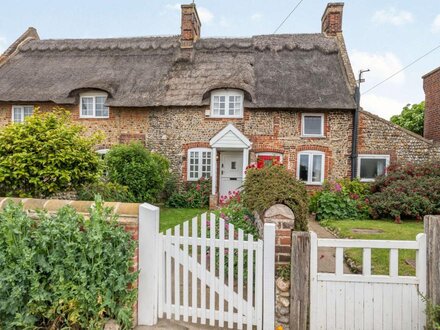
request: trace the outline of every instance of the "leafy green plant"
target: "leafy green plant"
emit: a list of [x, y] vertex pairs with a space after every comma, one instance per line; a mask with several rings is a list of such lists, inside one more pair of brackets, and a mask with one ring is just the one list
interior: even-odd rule
[[204, 208], [208, 207], [209, 203], [209, 197], [211, 193], [211, 179], [206, 179], [202, 177], [202, 178], [195, 182], [187, 182], [182, 185], [178, 190], [171, 194], [169, 198], [166, 203], [167, 207], [176, 208]]
[[105, 157], [108, 172], [108, 176], [111, 181], [128, 187], [136, 202], [154, 202], [158, 200], [163, 189], [169, 173], [169, 162], [165, 157], [157, 153], [151, 152], [145, 148], [141, 143], [132, 143], [125, 145], [119, 145], [112, 147]]
[[60, 108], [56, 108], [51, 113], [42, 113], [36, 110], [33, 116], [28, 117], [24, 123], [13, 123], [0, 130], [0, 191], [1, 195], [24, 197], [44, 197], [68, 190], [74, 190], [81, 185], [96, 181], [101, 174], [100, 161], [99, 157], [94, 150], [94, 146], [102, 139], [102, 133], [97, 133], [91, 136], [86, 136], [84, 127], [73, 123], [69, 113]]
[[286, 281], [291, 279], [291, 268], [290, 264], [286, 265], [281, 265], [277, 267], [276, 273], [277, 277], [281, 277], [282, 279]]
[[130, 286], [136, 281], [137, 273], [132, 271], [135, 244], [131, 237], [116, 221], [111, 209], [103, 207], [103, 203], [98, 198], [95, 205], [90, 211], [90, 218], [86, 219], [72, 208], [66, 206], [53, 216], [40, 211], [38, 220], [30, 218], [20, 205], [16, 205], [10, 202], [0, 214], [0, 329], [32, 329], [36, 328], [65, 329], [102, 329], [107, 319], [116, 319], [125, 330], [131, 328], [132, 322], [133, 305], [136, 300], [136, 290]]
[[246, 179], [243, 186], [243, 192], [242, 196], [244, 206], [251, 210], [261, 214], [270, 207], [275, 204], [284, 204], [293, 210], [295, 217], [295, 230], [308, 230], [308, 218], [309, 198], [304, 184], [295, 178], [294, 174], [284, 166], [280, 165], [275, 165], [261, 168], [250, 168], [247, 170]]
[[435, 304], [429, 299], [425, 296], [419, 293], [419, 294], [426, 305], [426, 311], [425, 309], [427, 319], [426, 322], [426, 329], [429, 330], [440, 330], [440, 305]]
[[392, 116], [390, 120], [394, 123], [419, 135], [423, 135], [424, 123], [425, 106], [425, 102], [423, 101], [418, 104], [411, 104], [413, 105], [407, 104], [402, 110], [401, 114]]
[[112, 202], [133, 202], [135, 199], [127, 187], [116, 183], [110, 182], [103, 180], [94, 183], [90, 183], [82, 186], [77, 190], [77, 196], [79, 200], [84, 200], [89, 201], [94, 199], [96, 195], [100, 195], [105, 201]]
[[311, 198], [310, 210], [316, 213], [316, 220], [333, 219], [341, 220], [346, 219], [360, 219], [368, 217], [368, 206], [366, 199], [370, 189], [369, 185], [356, 180], [340, 179], [333, 182], [326, 182], [324, 185], [323, 190], [315, 193]]

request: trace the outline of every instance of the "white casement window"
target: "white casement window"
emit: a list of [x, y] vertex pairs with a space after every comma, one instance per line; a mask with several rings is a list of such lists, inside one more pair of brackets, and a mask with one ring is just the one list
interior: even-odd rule
[[31, 116], [33, 113], [34, 107], [32, 106], [13, 106], [12, 109], [12, 121], [16, 123], [20, 123], [24, 122], [25, 118]]
[[194, 148], [188, 150], [187, 167], [188, 171], [187, 176], [188, 181], [194, 181], [198, 180], [203, 177], [207, 178], [211, 177], [211, 170], [212, 164], [211, 157], [212, 153], [211, 149], [205, 148]]
[[358, 155], [358, 178], [362, 181], [366, 182], [373, 181], [378, 176], [386, 173], [386, 170], [389, 165], [390, 161], [390, 155], [368, 155]]
[[105, 103], [107, 99], [107, 95], [103, 93], [85, 93], [80, 95], [80, 118], [109, 118], [109, 107], [106, 106]]
[[324, 115], [322, 114], [309, 114], [303, 113], [302, 116], [302, 125], [301, 123], [302, 128], [301, 135], [305, 137], [324, 137]]
[[243, 105], [244, 93], [239, 90], [216, 90], [211, 93], [211, 117], [215, 117], [219, 118], [224, 117], [235, 118], [239, 118], [243, 117]]
[[309, 185], [320, 185], [324, 182], [325, 159], [325, 155], [323, 152], [315, 151], [303, 151], [298, 154], [298, 160], [297, 175], [298, 179], [304, 182]]

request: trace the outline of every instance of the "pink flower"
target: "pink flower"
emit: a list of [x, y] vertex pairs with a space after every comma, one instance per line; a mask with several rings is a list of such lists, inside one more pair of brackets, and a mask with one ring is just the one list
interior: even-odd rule
[[342, 186], [338, 183], [336, 183], [335, 186], [335, 190], [336, 192], [340, 192], [342, 190]]

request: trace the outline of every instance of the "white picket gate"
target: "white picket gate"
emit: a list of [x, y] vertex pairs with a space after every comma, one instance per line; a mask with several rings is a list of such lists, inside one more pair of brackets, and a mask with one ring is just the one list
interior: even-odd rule
[[[143, 227], [140, 213], [139, 244], [139, 266], [140, 270], [138, 320], [139, 325], [155, 325], [158, 317], [213, 326], [243, 329], [244, 325], [248, 329], [272, 329], [274, 324], [275, 266], [275, 224], [264, 224], [264, 240], [255, 239], [250, 235], [245, 235], [241, 229], [235, 230], [234, 226], [221, 218], [216, 218], [216, 214], [204, 214], [167, 231], [163, 234], [158, 232], [158, 210], [150, 207], [150, 210], [145, 210], [145, 217], [157, 219], [157, 224], [153, 225], [146, 220]], [[154, 249], [153, 253], [143, 249]]]
[[[353, 240], [345, 239], [318, 239], [316, 233], [311, 232], [311, 285], [310, 289], [311, 301], [311, 311], [310, 326], [311, 330], [320, 329], [362, 329], [366, 330], [375, 329], [424, 329], [425, 321], [425, 305], [420, 295], [426, 295], [426, 234], [418, 234], [416, 241]], [[363, 275], [344, 274], [344, 248], [363, 248]], [[389, 275], [372, 275], [371, 264], [371, 249], [389, 249]], [[416, 276], [400, 276], [398, 272], [399, 266], [399, 249], [416, 250]], [[318, 273], [318, 247], [335, 248], [336, 261], [335, 273]]]

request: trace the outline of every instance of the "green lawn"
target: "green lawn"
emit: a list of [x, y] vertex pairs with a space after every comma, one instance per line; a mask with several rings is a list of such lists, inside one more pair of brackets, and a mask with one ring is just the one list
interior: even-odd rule
[[175, 226], [193, 218], [194, 217], [208, 211], [205, 209], [198, 209], [176, 208], [166, 208], [160, 207], [160, 231], [163, 232], [170, 228], [174, 228]]
[[[322, 225], [336, 231], [341, 238], [366, 239], [391, 240], [415, 240], [418, 233], [422, 233], [424, 229], [422, 222], [409, 221], [405, 221], [401, 224], [396, 224], [391, 220], [340, 220], [338, 221], [328, 220], [326, 221], [320, 221]], [[372, 249], [372, 274], [388, 274], [389, 266], [389, 250], [383, 249]], [[404, 261], [406, 260], [415, 260], [415, 251], [407, 250], [399, 250], [399, 275], [415, 275], [415, 269]], [[357, 265], [362, 266], [362, 249], [346, 249], [347, 256], [354, 260]], [[370, 229], [383, 231], [380, 233], [354, 233], [352, 229]]]

